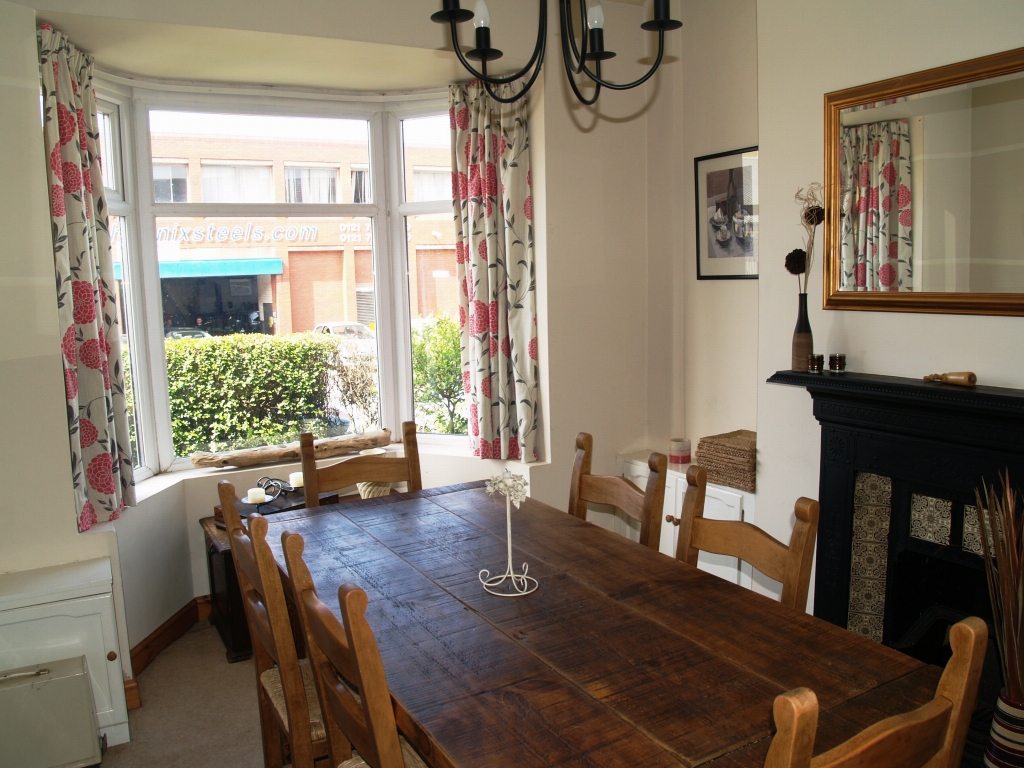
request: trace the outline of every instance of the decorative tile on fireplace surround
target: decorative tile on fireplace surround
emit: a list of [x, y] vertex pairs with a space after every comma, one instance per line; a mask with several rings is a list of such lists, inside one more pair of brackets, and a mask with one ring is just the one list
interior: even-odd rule
[[889, 478], [867, 473], [858, 473], [855, 484], [849, 609], [847, 626], [851, 630], [878, 642], [882, 642], [885, 605], [886, 578], [889, 526], [891, 514], [892, 484]]
[[925, 541], [945, 546], [949, 545], [950, 541], [952, 501], [915, 494], [911, 496], [911, 519], [910, 536]]

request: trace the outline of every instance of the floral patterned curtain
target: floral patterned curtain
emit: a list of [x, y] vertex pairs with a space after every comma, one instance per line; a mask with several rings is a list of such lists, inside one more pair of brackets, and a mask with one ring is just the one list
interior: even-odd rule
[[[480, 81], [450, 87], [450, 106], [457, 273], [462, 286], [460, 297], [463, 383], [469, 405], [469, 428], [474, 454], [484, 458], [536, 460], [539, 419], [538, 357], [532, 183], [525, 100], [506, 105], [491, 99]], [[521, 88], [521, 84], [510, 84], [495, 92], [506, 98]]]
[[116, 519], [125, 506], [135, 504], [132, 460], [121, 358], [121, 337], [113, 291], [115, 286], [99, 150], [92, 58], [75, 49], [62, 34], [43, 23], [40, 32], [40, 46], [44, 120], [59, 317], [62, 344], [73, 479], [80, 532], [89, 529], [95, 522]]
[[842, 277], [840, 289], [847, 291], [913, 291], [913, 274], [910, 145], [909, 126], [907, 120], [896, 120], [843, 128], [840, 151], [840, 172], [843, 192], [841, 234]]

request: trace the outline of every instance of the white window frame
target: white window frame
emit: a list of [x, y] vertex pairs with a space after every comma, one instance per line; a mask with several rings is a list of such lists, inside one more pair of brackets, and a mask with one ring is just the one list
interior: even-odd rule
[[[144, 466], [135, 472], [138, 480], [163, 471], [192, 468], [189, 460], [174, 455], [170, 414], [161, 301], [151, 299], [161, 294], [156, 242], [156, 218], [171, 216], [234, 217], [255, 215], [357, 217], [368, 218], [372, 223], [381, 421], [394, 431], [414, 416], [411, 355], [411, 328], [406, 221], [409, 215], [451, 212], [451, 202], [406, 203], [401, 119], [446, 114], [449, 105], [445, 93], [387, 98], [307, 92], [266, 94], [241, 87], [194, 89], [179, 86], [123, 87], [112, 79], [99, 82], [102, 98], [118, 105], [124, 200], [116, 210], [111, 199], [111, 213], [124, 215], [130, 235], [126, 285], [133, 309], [133, 376], [140, 451]], [[153, 174], [135, 172], [152, 167], [148, 114], [151, 109], [243, 114], [366, 119], [369, 125], [370, 171], [374, 202], [361, 204], [286, 204], [153, 203]], [[466, 437], [422, 434], [421, 442], [462, 446]], [[230, 166], [245, 161], [219, 161]]]
[[[190, 202], [192, 197], [191, 181], [190, 176], [190, 163], [188, 159], [170, 158], [160, 158], [154, 157], [152, 163], [153, 167], [160, 166], [183, 166], [186, 172], [185, 176], [186, 184], [186, 202]], [[171, 182], [173, 183], [173, 176]]]

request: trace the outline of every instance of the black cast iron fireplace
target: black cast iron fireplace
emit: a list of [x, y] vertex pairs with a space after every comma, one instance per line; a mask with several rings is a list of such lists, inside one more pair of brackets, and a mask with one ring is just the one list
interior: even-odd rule
[[[932, 664], [944, 665], [949, 657], [948, 628], [968, 614], [992, 621], [984, 568], [974, 491], [983, 480], [997, 482], [997, 472], [1008, 467], [1013, 483], [1024, 485], [1024, 391], [990, 387], [965, 388], [911, 379], [854, 373], [814, 374], [779, 371], [768, 382], [806, 387], [812, 396], [814, 414], [821, 425], [819, 496], [821, 515], [818, 532], [814, 614]], [[991, 637], [977, 707], [962, 765], [981, 766], [994, 704], [1001, 682], [995, 644]]]

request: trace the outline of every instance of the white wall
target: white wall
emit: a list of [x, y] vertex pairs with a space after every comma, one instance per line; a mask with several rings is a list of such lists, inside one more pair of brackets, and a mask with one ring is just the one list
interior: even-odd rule
[[[801, 231], [793, 195], [797, 188], [823, 179], [823, 93], [1018, 47], [1024, 45], [1024, 4], [1002, 0], [905, 0], [899, 3], [871, 0], [853, 4], [815, 2], [811, 0], [759, 0], [757, 11], [761, 224], [761, 265], [759, 285], [758, 396], [758, 522], [771, 534], [786, 540], [792, 527], [794, 500], [801, 495], [817, 497], [820, 429], [812, 415], [810, 397], [805, 390], [763, 383], [774, 371], [788, 367], [797, 300], [793, 281], [782, 265], [783, 254], [800, 245]], [[984, 384], [1024, 388], [1024, 374], [1017, 351], [1024, 343], [1024, 319], [944, 315], [823, 311], [820, 307], [822, 263], [816, 259], [810, 286], [811, 322], [817, 352], [845, 351], [850, 370], [917, 378], [932, 371], [973, 370]]]
[[38, 56], [33, 11], [0, 0], [0, 115], [0, 135], [4, 147], [0, 191], [0, 388], [0, 462], [5, 474], [0, 503], [0, 573], [108, 556], [112, 558], [115, 608], [119, 618], [122, 659], [127, 650], [116, 541], [110, 526], [98, 526], [89, 534], [78, 534], [72, 485], [49, 214], [39, 102]]
[[[757, 376], [758, 280], [696, 280], [696, 231], [693, 158], [758, 145], [757, 9], [755, 0], [722, 0], [714, 3], [692, 0], [685, 5], [684, 76], [682, 127], [686, 152], [682, 168], [682, 197], [678, 205], [683, 225], [682, 251], [676, 261], [682, 268], [682, 325], [675, 348], [685, 350], [685, 363], [676, 365], [674, 381], [681, 382], [685, 415], [685, 431], [695, 450], [700, 437], [741, 429], [757, 429]], [[773, 252], [758, 244], [761, 274], [776, 264]], [[728, 45], [716, 32], [726, 19]], [[760, 192], [763, 219], [764, 187]]]

